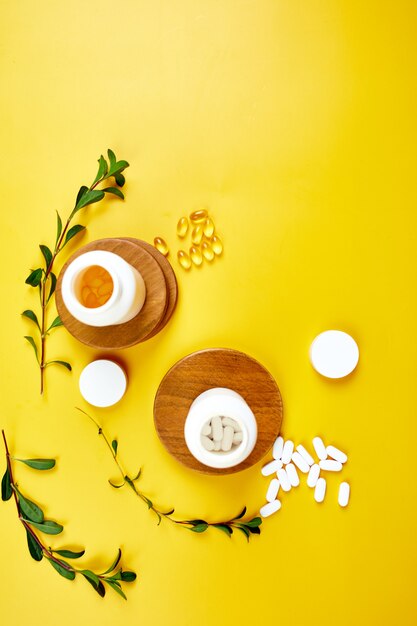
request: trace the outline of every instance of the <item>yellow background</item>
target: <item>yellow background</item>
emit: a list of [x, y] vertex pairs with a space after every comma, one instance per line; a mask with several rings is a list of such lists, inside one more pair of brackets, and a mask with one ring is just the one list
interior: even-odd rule
[[[57, 470], [43, 474], [16, 466], [20, 485], [66, 528], [53, 545], [86, 545], [85, 566], [103, 567], [121, 545], [124, 565], [138, 571], [138, 582], [126, 587], [127, 603], [110, 591], [103, 601], [84, 580], [65, 581], [46, 562], [36, 563], [28, 554], [24, 533], [11, 502], [0, 505], [0, 620], [8, 624], [195, 625], [274, 623], [299, 626], [416, 624], [416, 413], [416, 312], [416, 11], [414, 2], [178, 0], [58, 2], [54, 0], [1, 2], [1, 179], [2, 201], [1, 420], [13, 451], [21, 455], [57, 457]], [[248, 352], [269, 368], [281, 388], [285, 409], [283, 434], [309, 446], [317, 433], [350, 453], [343, 475], [353, 486], [348, 510], [337, 507], [338, 477], [330, 476], [325, 504], [318, 506], [305, 483], [282, 498], [282, 511], [264, 523], [261, 536], [247, 544], [241, 535], [228, 538], [214, 530], [199, 536], [155, 520], [129, 490], [113, 491], [106, 480], [116, 476], [111, 458], [91, 423], [73, 408], [83, 405], [76, 385], [81, 369], [98, 354], [77, 342], [61, 328], [48, 341], [48, 356], [67, 358], [75, 365], [72, 375], [58, 368], [48, 370], [46, 397], [40, 398], [34, 356], [21, 336], [33, 328], [18, 316], [24, 308], [37, 308], [35, 293], [23, 284], [28, 270], [39, 262], [38, 243], [53, 244], [56, 209], [67, 215], [80, 184], [93, 181], [98, 155], [109, 147], [128, 162], [125, 203], [115, 199], [89, 208], [80, 217], [89, 230], [73, 247], [101, 237], [136, 236], [150, 241], [159, 234], [169, 241], [181, 291], [177, 312], [169, 325], [157, 338], [122, 353], [130, 378], [128, 393], [115, 409], [90, 411], [119, 442], [120, 457], [131, 472], [143, 465], [142, 488], [161, 506], [175, 505], [179, 515], [223, 519], [246, 504], [252, 513], [262, 504], [268, 481], [260, 475], [260, 466], [225, 478], [203, 476], [185, 469], [167, 454], [154, 433], [152, 411], [154, 392], [167, 369], [185, 354], [204, 347], [229, 346]], [[177, 218], [201, 205], [209, 206], [226, 249], [223, 258], [188, 275], [175, 262]], [[308, 362], [308, 348], [315, 335], [327, 328], [345, 329], [357, 339], [362, 355], [355, 374], [333, 383], [315, 373]]]

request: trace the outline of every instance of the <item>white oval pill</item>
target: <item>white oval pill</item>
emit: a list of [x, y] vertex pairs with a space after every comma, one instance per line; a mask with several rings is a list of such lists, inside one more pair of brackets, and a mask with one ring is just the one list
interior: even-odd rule
[[313, 465], [315, 462], [313, 458], [309, 453], [304, 446], [300, 444], [296, 448], [300, 455], [305, 459], [309, 466]]
[[284, 445], [283, 448], [281, 460], [282, 460], [283, 464], [286, 464], [290, 462], [293, 452], [294, 448], [294, 444], [291, 440], [287, 440]]
[[310, 469], [310, 465], [307, 462], [301, 455], [299, 452], [294, 452], [292, 456], [292, 460], [295, 465], [304, 473], [308, 473]]
[[264, 466], [261, 470], [261, 472], [263, 476], [267, 476], [271, 475], [279, 470], [282, 466], [282, 462], [279, 460], [273, 460]]
[[233, 436], [233, 444], [237, 444], [242, 442], [243, 438], [243, 432], [241, 431], [237, 432], [235, 432]]
[[272, 479], [269, 485], [266, 495], [266, 499], [269, 503], [276, 499], [280, 486], [279, 480], [277, 478], [273, 478], [275, 479]]
[[342, 331], [336, 330], [328, 330], [318, 335], [311, 344], [310, 351], [310, 360], [315, 370], [326, 377], [335, 379], [344, 377], [351, 373], [355, 368], [359, 359], [359, 349], [354, 339], [348, 334]]
[[220, 416], [214, 416], [211, 421], [212, 432], [212, 436], [214, 441], [221, 441], [223, 437], [223, 431], [222, 420]]
[[213, 450], [216, 451], [220, 451], [221, 449], [221, 443], [223, 442], [219, 441], [214, 441], [216, 442], [213, 442], [214, 447]]
[[295, 467], [292, 463], [288, 463], [290, 464], [287, 464], [285, 470], [287, 473], [288, 478], [290, 482], [291, 486], [295, 487], [299, 485], [300, 483], [299, 477], [297, 471]]
[[221, 445], [221, 449], [226, 452], [230, 450], [232, 446], [234, 431], [232, 426], [226, 425], [223, 432], [223, 437]]
[[327, 458], [327, 454], [325, 444], [324, 446], [323, 440], [319, 437], [315, 437], [312, 442], [317, 455], [320, 460], [323, 460]]
[[282, 455], [283, 448], [284, 442], [283, 437], [279, 436], [276, 440], [273, 446], [272, 453], [274, 459], [281, 459]]
[[322, 470], [331, 471], [341, 471], [343, 466], [340, 462], [333, 460], [323, 460], [321, 461], [320, 461], [319, 465]]
[[315, 464], [311, 466], [307, 479], [307, 485], [310, 487], [315, 487], [320, 474], [320, 468], [318, 464]]
[[202, 429], [202, 435], [207, 436], [211, 435], [211, 425], [208, 423], [204, 425]]
[[326, 490], [326, 481], [324, 478], [320, 477], [317, 481], [315, 488], [314, 497], [317, 503], [318, 502], [323, 502], [325, 496]]
[[202, 435], [201, 438], [202, 445], [203, 445], [205, 449], [210, 451], [214, 449], [214, 444], [212, 440], [206, 436]]
[[350, 493], [350, 485], [346, 482], [342, 482], [339, 487], [338, 500], [338, 502], [341, 507], [346, 507], [349, 501]]
[[337, 448], [331, 445], [330, 445], [326, 447], [326, 449], [327, 455], [331, 457], [333, 459], [343, 464], [346, 463], [346, 462], [348, 458], [346, 454]]
[[126, 376], [122, 368], [115, 362], [105, 359], [100, 359], [90, 362], [82, 371], [79, 380], [79, 386], [81, 394], [86, 401], [90, 404], [97, 407], [108, 407], [117, 403], [123, 396], [126, 390], [127, 382]]
[[279, 500], [275, 500], [271, 502], [269, 502], [263, 506], [260, 510], [260, 515], [264, 518], [269, 516], [278, 511], [281, 507], [281, 503]]
[[227, 417], [223, 417], [222, 419], [222, 423], [224, 427], [227, 426], [231, 426], [235, 432], [241, 430], [238, 424], [234, 419]]
[[291, 488], [291, 484], [286, 471], [286, 470], [282, 468], [277, 471], [277, 476], [280, 483], [282, 490], [288, 492]]

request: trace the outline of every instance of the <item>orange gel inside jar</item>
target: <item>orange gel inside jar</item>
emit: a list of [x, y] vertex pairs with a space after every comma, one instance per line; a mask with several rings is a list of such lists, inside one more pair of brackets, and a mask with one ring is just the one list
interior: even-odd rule
[[86, 308], [97, 308], [103, 306], [110, 298], [113, 292], [113, 281], [109, 272], [102, 267], [96, 265], [88, 268], [84, 273], [81, 279], [80, 288], [80, 301]]

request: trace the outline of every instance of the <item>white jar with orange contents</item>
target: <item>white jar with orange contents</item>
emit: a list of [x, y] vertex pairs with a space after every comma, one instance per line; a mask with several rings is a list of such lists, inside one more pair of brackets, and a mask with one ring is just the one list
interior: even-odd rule
[[146, 287], [142, 276], [138, 271], [117, 254], [102, 250], [97, 250], [84, 253], [72, 261], [64, 273], [61, 290], [63, 302], [72, 316], [82, 323], [92, 326], [99, 327], [122, 324], [132, 319], [139, 313], [143, 306], [146, 298]]

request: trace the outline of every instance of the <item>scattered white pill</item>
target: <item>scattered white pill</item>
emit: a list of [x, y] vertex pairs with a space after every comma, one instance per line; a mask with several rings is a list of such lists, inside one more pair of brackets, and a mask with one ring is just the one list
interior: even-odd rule
[[263, 476], [269, 476], [281, 469], [283, 463], [279, 460], [274, 460], [262, 467], [261, 472]]
[[276, 440], [273, 446], [272, 453], [274, 459], [281, 459], [283, 449], [284, 441], [282, 436], [279, 436]]
[[209, 436], [211, 433], [211, 427], [210, 423], [208, 423], [204, 425], [202, 429], [202, 435], [207, 436]]
[[232, 446], [234, 431], [232, 426], [226, 425], [223, 432], [223, 437], [221, 447], [222, 450], [226, 452], [230, 450]]
[[324, 478], [320, 477], [317, 481], [315, 488], [314, 497], [316, 501], [320, 503], [323, 502], [325, 496], [326, 490], [326, 481]]
[[346, 463], [346, 462], [348, 458], [346, 454], [337, 448], [331, 445], [326, 447], [326, 451], [328, 456], [337, 461], [338, 461], [343, 464]]
[[294, 452], [292, 456], [292, 460], [295, 465], [304, 473], [308, 473], [310, 469], [310, 465], [307, 462], [301, 455], [299, 452]]
[[354, 339], [348, 334], [342, 331], [336, 330], [328, 330], [318, 335], [311, 344], [310, 351], [310, 360], [315, 370], [324, 376], [330, 378], [341, 378], [351, 373], [355, 368], [359, 359], [359, 349]]
[[323, 460], [321, 461], [320, 461], [319, 465], [322, 470], [331, 471], [341, 471], [343, 466], [340, 462], [333, 460]]
[[312, 442], [317, 455], [320, 460], [325, 460], [327, 457], [326, 447], [325, 446], [322, 439], [319, 437], [315, 437]]
[[315, 464], [311, 466], [307, 479], [307, 484], [310, 488], [315, 487], [320, 474], [320, 466], [317, 464]]
[[280, 486], [279, 480], [277, 478], [273, 478], [275, 479], [272, 479], [269, 485], [266, 495], [266, 499], [269, 503], [275, 500], [279, 490]]
[[261, 507], [260, 511], [260, 515], [264, 518], [269, 516], [278, 511], [281, 507], [281, 502], [278, 500], [273, 500], [275, 501], [269, 502], [262, 507]]
[[350, 485], [346, 482], [342, 482], [339, 487], [338, 500], [338, 502], [341, 507], [346, 507], [349, 501], [350, 493]]
[[282, 489], [287, 492], [291, 490], [291, 483], [285, 469], [282, 468], [277, 471], [277, 476], [280, 483]]
[[301, 444], [296, 447], [296, 451], [303, 457], [310, 467], [312, 465], [316, 462], [303, 445], [302, 446]]
[[126, 391], [127, 383], [126, 376], [122, 368], [115, 362], [105, 359], [100, 359], [90, 362], [82, 371], [79, 380], [79, 386], [81, 394], [86, 401], [90, 404], [97, 407], [108, 407], [113, 405], [120, 401]]
[[283, 448], [282, 455], [281, 459], [284, 465], [290, 462], [293, 452], [294, 448], [294, 444], [291, 440], [287, 440], [284, 445]]
[[214, 441], [221, 441], [223, 437], [223, 431], [222, 420], [220, 416], [214, 416], [211, 421], [212, 433], [212, 437]]
[[287, 473], [288, 478], [290, 482], [291, 486], [295, 487], [299, 485], [300, 483], [299, 477], [296, 468], [294, 464], [290, 463], [288, 465], [287, 463], [285, 470]]
[[204, 435], [201, 436], [201, 441], [203, 446], [206, 450], [210, 451], [214, 450], [214, 445], [215, 445], [212, 440], [208, 437]]

